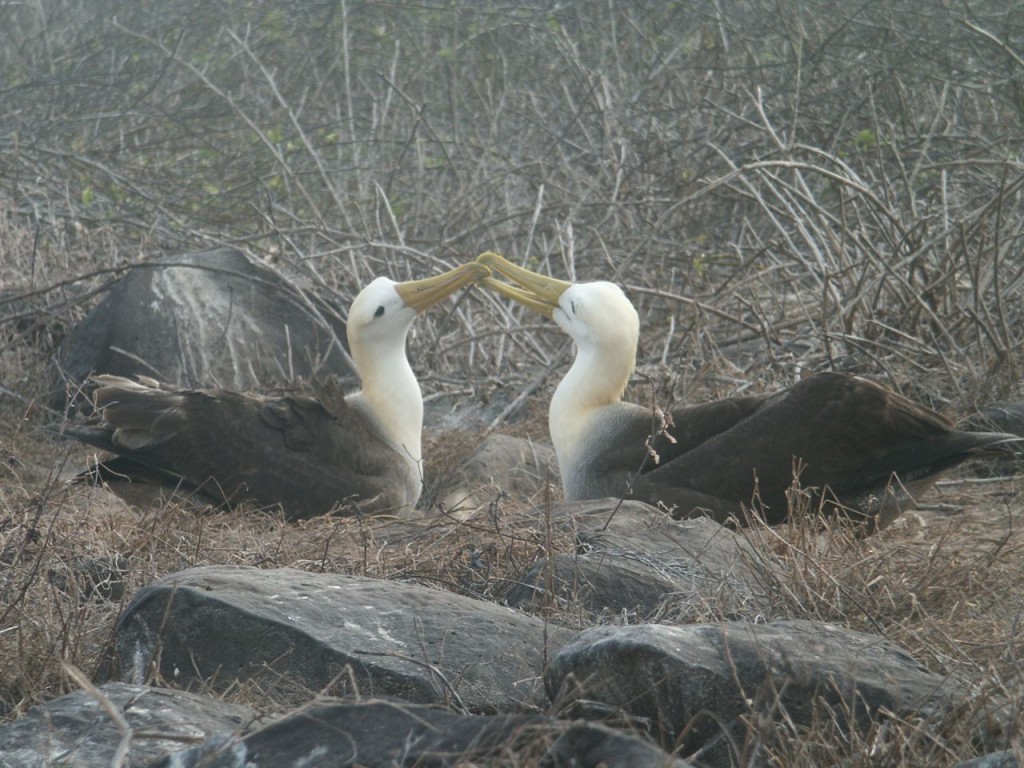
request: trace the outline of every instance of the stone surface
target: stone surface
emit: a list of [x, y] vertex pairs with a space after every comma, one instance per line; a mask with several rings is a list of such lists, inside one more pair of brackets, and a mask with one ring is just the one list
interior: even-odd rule
[[[575, 715], [599, 717], [618, 712], [649, 723], [663, 746], [681, 746], [683, 756], [726, 742], [726, 733], [741, 715], [776, 718], [784, 716], [797, 725], [808, 725], [816, 715], [836, 717], [841, 724], [862, 726], [882, 708], [906, 717], [936, 715], [962, 694], [945, 678], [927, 670], [902, 649], [882, 638], [824, 623], [796, 620], [759, 624], [727, 622], [718, 625], [597, 627], [584, 630], [554, 656], [547, 670], [551, 691], [557, 691], [556, 706]], [[704, 765], [730, 765], [727, 753], [701, 759]]]
[[187, 688], [207, 685], [221, 691], [237, 680], [254, 680], [265, 692], [307, 701], [311, 693], [328, 688], [332, 694], [388, 695], [419, 703], [453, 702], [475, 712], [503, 711], [546, 703], [541, 679], [546, 642], [550, 654], [571, 637], [567, 630], [544, 626], [541, 621], [501, 606], [414, 584], [330, 574], [315, 574], [294, 570], [214, 566], [185, 570], [158, 580], [137, 593], [118, 622], [116, 642], [124, 681], [143, 681], [157, 662], [161, 677]]
[[[558, 553], [552, 559], [556, 601], [569, 603], [593, 613], [624, 614], [640, 620], [670, 605], [675, 616], [699, 615], [710, 602], [736, 616], [755, 615], [765, 598], [756, 570], [750, 567], [755, 556], [749, 544], [738, 534], [705, 517], [679, 521], [642, 502], [608, 499], [555, 505], [549, 518], [556, 527], [575, 526], [577, 551]], [[545, 603], [549, 560], [541, 560], [508, 595], [508, 604], [529, 610]]]
[[65, 564], [62, 569], [50, 569], [47, 575], [48, 581], [63, 592], [76, 595], [81, 599], [94, 598], [119, 602], [125, 597], [125, 580], [128, 570], [128, 562], [123, 556], [118, 555], [110, 558], [88, 558]]
[[[424, 396], [424, 430], [426, 435], [431, 436], [471, 428], [481, 431], [488, 428], [498, 419], [503, 424], [514, 424], [526, 419], [525, 408], [502, 416], [516, 399], [520, 391], [512, 386], [488, 386], [494, 382], [485, 369], [475, 372], [481, 375], [472, 383], [466, 378], [460, 378], [457, 389], [453, 391], [438, 390]], [[472, 377], [472, 372], [466, 371], [463, 376]]]
[[1020, 764], [1013, 752], [1009, 751], [1005, 751], [987, 755], [955, 764], [952, 768], [1019, 768]]
[[991, 431], [1011, 433], [1024, 437], [1024, 401], [1008, 401], [989, 404], [979, 409], [977, 413], [964, 421], [964, 428], [981, 431]]
[[221, 387], [233, 390], [265, 389], [317, 373], [353, 377], [344, 351], [345, 325], [335, 311], [311, 295], [302, 295], [273, 269], [253, 261], [239, 251], [227, 248], [208, 251], [171, 255], [134, 268], [113, 286], [108, 295], [74, 328], [62, 346], [53, 387], [55, 406], [61, 408], [68, 385], [73, 388], [92, 372], [130, 376], [140, 374], [183, 387]]
[[[63, 768], [91, 768], [116, 765], [115, 757], [124, 735], [98, 698], [86, 691], [80, 690], [32, 709], [21, 719], [0, 727], [0, 768], [59, 765]], [[247, 708], [180, 691], [114, 683], [109, 683], [99, 688], [100, 694], [124, 717], [133, 733], [144, 735], [131, 739], [128, 765], [142, 765], [191, 743], [200, 742], [218, 733], [235, 731], [252, 721], [254, 713]]]
[[466, 716], [447, 711], [392, 701], [369, 701], [322, 705], [291, 715], [241, 738], [217, 737], [202, 745], [166, 757], [153, 768], [305, 768], [340, 768], [344, 767], [381, 768], [463, 765], [476, 765], [485, 760], [501, 759], [501, 765], [538, 765], [589, 768], [681, 768], [685, 765], [646, 741], [596, 725], [563, 723], [539, 715]]
[[526, 439], [500, 434], [489, 434], [477, 447], [451, 474], [439, 483], [435, 493], [437, 499], [447, 513], [464, 518], [485, 507], [502, 491], [518, 499], [534, 500], [542, 493], [545, 485], [551, 479], [557, 481], [557, 464], [553, 448], [549, 444], [537, 443]]
[[[972, 416], [964, 421], [963, 428], [972, 430], [1006, 432], [1024, 437], [1024, 401], [996, 402], [985, 406]], [[981, 476], [1006, 475], [1024, 472], [1024, 442], [1015, 444], [1013, 454], [983, 458], [971, 463], [974, 473]]]

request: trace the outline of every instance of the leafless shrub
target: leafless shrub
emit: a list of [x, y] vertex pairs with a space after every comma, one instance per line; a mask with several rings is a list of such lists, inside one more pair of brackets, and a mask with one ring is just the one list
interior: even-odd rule
[[[719, 355], [756, 340], [775, 358], [801, 346], [799, 367], [853, 367], [878, 374], [941, 406], [951, 399], [965, 406], [1018, 391], [1021, 216], [1021, 26], [1004, 2], [906, 12], [870, 4], [853, 9], [831, 0], [780, 10], [775, 4], [612, 4], [606, 7], [377, 6], [359, 3], [282, 3], [225, 7], [181, 2], [157, 11], [114, 2], [85, 5], [69, 1], [14, 9], [4, 56], [18, 106], [3, 141], [11, 215], [29, 217], [48, 240], [60, 227], [121, 233], [107, 258], [228, 242], [277, 260], [347, 300], [372, 273], [405, 276], [435, 271], [493, 246], [532, 266], [585, 279], [611, 275], [629, 284], [660, 354], [675, 365], [693, 359], [695, 336], [712, 339]], [[430, 365], [509, 364], [508, 341], [488, 318], [499, 302], [483, 296], [461, 304], [453, 320], [475, 340]], [[547, 363], [560, 341], [514, 341], [517, 359]], [[500, 309], [499, 322], [511, 332], [520, 316]], [[739, 376], [754, 383], [765, 375], [750, 369]], [[792, 378], [791, 360], [778, 375]]]

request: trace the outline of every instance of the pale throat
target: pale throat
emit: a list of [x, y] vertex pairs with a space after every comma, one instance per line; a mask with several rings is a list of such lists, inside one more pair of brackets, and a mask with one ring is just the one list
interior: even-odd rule
[[588, 441], [600, 414], [606, 407], [619, 403], [635, 364], [635, 352], [624, 353], [619, 349], [592, 349], [578, 349], [574, 363], [556, 389], [551, 401], [549, 413], [549, 430], [562, 472], [564, 482], [567, 473], [587, 451]]
[[422, 458], [421, 440], [422, 436], [423, 408], [421, 388], [405, 354], [405, 336], [399, 344], [367, 349], [362, 345], [350, 343], [351, 354], [362, 383], [362, 389], [358, 396], [368, 408], [377, 425], [394, 449], [413, 464], [418, 464]]

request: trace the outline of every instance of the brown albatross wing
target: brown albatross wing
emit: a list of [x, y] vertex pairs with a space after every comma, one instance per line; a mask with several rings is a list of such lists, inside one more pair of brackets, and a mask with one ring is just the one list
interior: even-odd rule
[[[677, 505], [676, 514], [683, 516], [709, 511], [718, 519], [738, 511], [740, 503], [749, 505], [756, 488], [768, 522], [781, 522], [787, 515], [786, 491], [791, 487], [795, 467], [800, 466], [799, 480], [803, 488], [831, 495], [872, 515], [871, 498], [882, 496], [895, 475], [912, 488], [971, 457], [986, 452], [1002, 452], [1015, 436], [996, 433], [957, 432], [948, 419], [866, 379], [837, 373], [816, 374], [779, 393], [760, 398], [745, 398], [675, 410], [673, 420], [682, 427], [677, 444], [659, 441], [660, 465], [650, 467], [636, 482], [635, 495]], [[729, 427], [720, 430], [722, 419], [714, 415], [731, 407], [735, 418]]]
[[313, 398], [295, 395], [271, 398], [222, 390], [173, 390], [164, 385], [149, 386], [116, 377], [97, 377], [102, 386], [96, 392], [97, 405], [103, 408], [105, 423], [98, 427], [67, 427], [68, 434], [120, 456], [110, 466], [115, 473], [132, 475], [130, 461], [166, 476], [171, 484], [181, 483], [225, 503], [251, 501], [264, 506], [280, 505], [290, 519], [309, 517], [335, 510], [342, 512], [384, 513], [404, 506], [420, 481], [409, 473], [407, 461], [380, 438], [369, 419], [339, 396], [326, 405]]

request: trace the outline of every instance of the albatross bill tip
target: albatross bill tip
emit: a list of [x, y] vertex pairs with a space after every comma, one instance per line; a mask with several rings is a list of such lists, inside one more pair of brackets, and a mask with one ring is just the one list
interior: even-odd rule
[[481, 281], [482, 285], [552, 320], [554, 310], [558, 302], [552, 303], [548, 302], [536, 294], [506, 282], [492, 278], [486, 278]]
[[439, 302], [460, 288], [490, 276], [490, 270], [484, 265], [474, 261], [457, 267], [442, 274], [418, 280], [396, 283], [395, 289], [404, 302], [418, 313], [422, 312]]
[[492, 278], [484, 278], [483, 284], [503, 295], [541, 314], [551, 318], [561, 296], [574, 283], [538, 274], [513, 264], [495, 252], [486, 252], [477, 257], [477, 263], [484, 265], [516, 285], [512, 285]]

